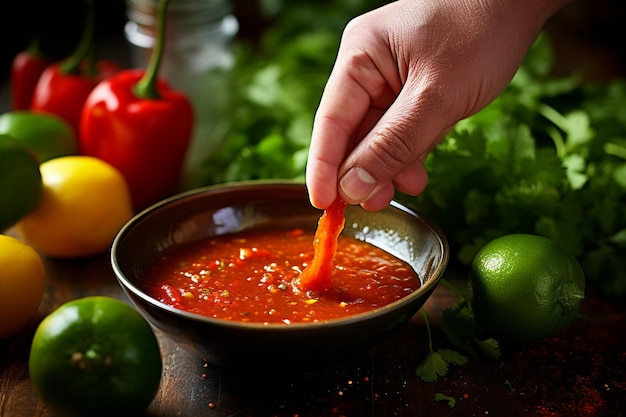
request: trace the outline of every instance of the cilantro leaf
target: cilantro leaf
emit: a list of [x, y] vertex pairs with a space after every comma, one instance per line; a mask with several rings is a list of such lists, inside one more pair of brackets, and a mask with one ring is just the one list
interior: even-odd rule
[[435, 382], [440, 376], [444, 376], [447, 374], [449, 365], [442, 355], [439, 351], [431, 351], [418, 366], [416, 369], [416, 375], [421, 378], [425, 382]]
[[454, 308], [450, 308], [443, 311], [441, 325], [442, 330], [448, 339], [456, 346], [462, 348], [467, 348], [468, 341], [471, 341], [477, 327], [475, 319], [471, 311], [465, 302]]
[[435, 401], [443, 401], [447, 402], [449, 407], [452, 408], [456, 405], [456, 399], [453, 397], [440, 393], [435, 393]]
[[[626, 274], [622, 252], [610, 238], [626, 227], [626, 109], [626, 79], [617, 79], [606, 82], [588, 82], [582, 72], [563, 77], [553, 75], [554, 52], [548, 35], [542, 32], [506, 89], [483, 110], [459, 122], [426, 159], [425, 166], [429, 174], [429, 185], [421, 195], [413, 197], [397, 193], [396, 199], [408, 206], [429, 215], [444, 231], [459, 260], [467, 265], [485, 242], [501, 235], [512, 233], [534, 233], [553, 239], [570, 254], [578, 258], [589, 281], [605, 295], [626, 295]], [[264, 12], [271, 21], [254, 45], [237, 44], [237, 63], [229, 79], [228, 109], [223, 112], [224, 116], [209, 134], [215, 145], [197, 171], [197, 186], [242, 180], [281, 178], [303, 180], [314, 113], [334, 62], [342, 30], [351, 18], [380, 5], [376, 0], [313, 2], [269, 1], [262, 2]], [[325, 16], [321, 20], [310, 16]]]
[[442, 348], [437, 350], [441, 355], [444, 360], [451, 365], [463, 365], [468, 363], [468, 357], [455, 350]]
[[[626, 295], [626, 275], [622, 250], [618, 250], [610, 238], [626, 227], [626, 111], [626, 80], [620, 79], [602, 83], [584, 82], [581, 73], [561, 78], [554, 77], [547, 69], [554, 60], [549, 40], [543, 33], [526, 56], [526, 60], [504, 92], [482, 111], [458, 123], [438, 147], [431, 152], [425, 164], [429, 174], [429, 187], [418, 197], [398, 196], [399, 201], [431, 216], [446, 233], [460, 262], [468, 265], [485, 242], [502, 235], [513, 233], [530, 233], [545, 236], [555, 241], [567, 252], [579, 260], [589, 281], [604, 295]], [[453, 316], [447, 316], [452, 331], [448, 332], [455, 345], [460, 346], [465, 336], [456, 329]], [[478, 347], [474, 341], [467, 346]]]
[[487, 356], [493, 359], [499, 359], [501, 356], [501, 351], [499, 343], [496, 339], [492, 338], [481, 340], [475, 338], [474, 341], [480, 350]]

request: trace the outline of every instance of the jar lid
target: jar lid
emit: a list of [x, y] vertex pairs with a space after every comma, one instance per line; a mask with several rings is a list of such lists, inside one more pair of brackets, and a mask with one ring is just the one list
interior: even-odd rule
[[[167, 24], [176, 27], [186, 27], [199, 25], [203, 25], [221, 20], [232, 12], [232, 5], [230, 0], [170, 0], [167, 12]], [[159, 0], [126, 0], [127, 8], [127, 15], [130, 20], [135, 22], [139, 25], [150, 27], [155, 26]]]

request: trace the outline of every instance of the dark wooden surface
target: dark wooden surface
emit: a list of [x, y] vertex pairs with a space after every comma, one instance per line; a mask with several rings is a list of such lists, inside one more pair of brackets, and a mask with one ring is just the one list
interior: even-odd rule
[[[451, 368], [448, 376], [432, 383], [422, 382], [415, 374], [415, 368], [428, 352], [425, 324], [419, 314], [396, 334], [359, 357], [312, 372], [285, 374], [235, 372], [218, 368], [175, 345], [157, 331], [164, 362], [161, 389], [144, 415], [151, 416], [317, 416], [528, 416], [623, 416], [626, 405], [626, 309], [620, 301], [609, 302], [590, 295], [583, 303], [581, 314], [571, 326], [558, 336], [523, 346], [504, 346], [505, 355], [501, 362], [473, 356], [468, 365]], [[16, 336], [0, 342], [0, 417], [51, 416], [34, 392], [28, 373], [27, 358], [31, 339], [38, 321], [58, 305], [73, 298], [94, 294], [108, 295], [126, 300], [112, 272], [106, 254], [92, 259], [71, 261], [46, 260], [48, 275], [47, 291], [36, 320]], [[438, 322], [440, 312], [455, 301], [455, 295], [440, 285], [426, 305], [433, 325], [435, 347], [450, 347], [442, 335]], [[439, 392], [456, 400], [454, 408], [434, 398]], [[446, 277], [453, 281], [458, 279], [459, 271], [449, 268]], [[278, 347], [275, 360], [281, 360]]]

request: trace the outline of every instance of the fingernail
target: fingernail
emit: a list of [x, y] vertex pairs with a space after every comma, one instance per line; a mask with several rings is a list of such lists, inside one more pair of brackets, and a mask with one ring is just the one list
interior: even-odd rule
[[340, 181], [340, 186], [345, 196], [354, 201], [359, 203], [365, 200], [369, 196], [376, 186], [376, 181], [365, 169], [358, 167], [353, 167], [346, 172]]

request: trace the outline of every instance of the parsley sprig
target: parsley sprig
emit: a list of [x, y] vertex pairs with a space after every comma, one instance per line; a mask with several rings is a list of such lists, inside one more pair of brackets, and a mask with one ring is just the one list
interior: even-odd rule
[[[397, 200], [432, 217], [444, 231], [458, 260], [467, 265], [482, 245], [494, 238], [508, 233], [530, 233], [549, 237], [581, 262], [587, 278], [605, 295], [626, 295], [626, 105], [626, 79], [616, 79], [606, 82], [589, 82], [579, 73], [557, 78], [552, 72], [554, 57], [549, 37], [544, 33], [530, 50], [523, 64], [505, 91], [484, 110], [458, 123], [441, 144], [432, 151], [425, 162], [429, 175], [429, 186], [418, 198], [397, 194]], [[303, 180], [314, 113], [334, 61], [342, 30], [350, 18], [374, 7], [376, 0], [330, 1], [320, 2], [261, 2], [275, 7], [265, 10], [271, 22], [256, 45], [239, 45], [238, 63], [233, 71], [229, 91], [232, 106], [213, 131], [221, 145], [210, 154], [200, 170], [199, 185], [251, 179], [290, 178]]]
[[544, 34], [534, 45], [521, 68], [505, 91], [483, 111], [459, 123], [425, 161], [430, 180], [424, 193], [417, 197], [397, 196], [405, 204], [428, 214], [442, 227], [453, 247], [458, 260], [467, 266], [481, 247], [492, 238], [511, 233], [530, 233], [548, 237], [581, 262], [587, 278], [605, 295], [626, 295], [626, 191], [626, 91], [626, 80], [618, 79], [603, 83], [583, 82], [579, 75], [560, 78], [551, 75], [552, 51], [549, 40]]
[[433, 350], [432, 335], [431, 330], [427, 314], [423, 308], [421, 309], [425, 322], [428, 335], [429, 351], [427, 355], [417, 368], [416, 373], [423, 381], [428, 382], [436, 381], [440, 377], [446, 375], [450, 365], [462, 365], [468, 362], [468, 358], [456, 350], [444, 348]]
[[499, 359], [501, 355], [500, 344], [495, 338], [479, 338], [479, 329], [475, 318], [465, 295], [448, 281], [443, 279], [439, 282], [454, 292], [460, 298], [453, 306], [443, 311], [441, 322], [441, 328], [447, 338], [457, 349], [443, 348], [433, 349], [432, 332], [427, 312], [422, 307], [421, 311], [424, 319], [427, 332], [429, 352], [416, 369], [416, 375], [426, 382], [433, 382], [446, 375], [451, 365], [465, 365], [468, 361], [466, 354], [475, 355], [482, 354], [493, 359]]

